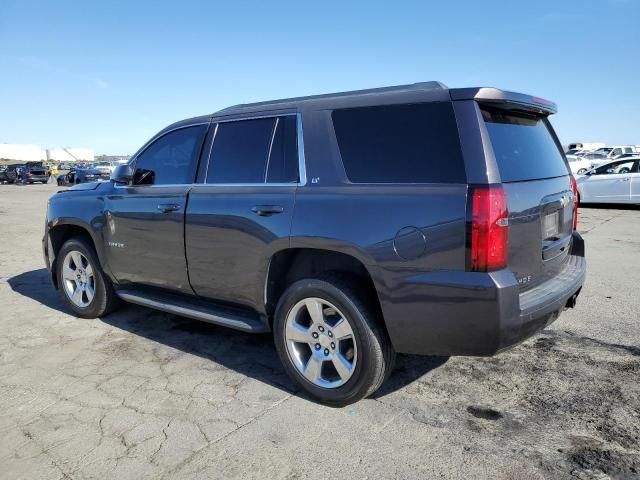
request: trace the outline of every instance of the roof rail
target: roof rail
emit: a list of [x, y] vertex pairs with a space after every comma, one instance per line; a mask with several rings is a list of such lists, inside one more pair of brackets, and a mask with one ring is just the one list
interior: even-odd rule
[[447, 89], [446, 85], [438, 81], [427, 81], [410, 84], [384, 87], [367, 89], [339, 92], [290, 98], [234, 105], [215, 112], [219, 114], [243, 108], [273, 104], [287, 103], [348, 96], [376, 94], [397, 91]]

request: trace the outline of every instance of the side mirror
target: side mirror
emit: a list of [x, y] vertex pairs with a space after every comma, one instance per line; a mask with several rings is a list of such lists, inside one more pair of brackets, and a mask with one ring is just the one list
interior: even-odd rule
[[116, 184], [129, 185], [131, 184], [133, 178], [134, 172], [133, 168], [128, 164], [121, 164], [116, 167], [113, 172], [110, 178], [112, 182]]

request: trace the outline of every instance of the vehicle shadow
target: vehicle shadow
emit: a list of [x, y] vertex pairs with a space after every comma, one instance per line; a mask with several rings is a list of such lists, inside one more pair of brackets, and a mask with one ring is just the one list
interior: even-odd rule
[[[293, 394], [306, 397], [288, 377], [281, 365], [274, 346], [271, 334], [249, 334], [135, 305], [125, 304], [120, 310], [100, 319], [102, 322], [180, 351], [191, 354], [222, 365], [237, 372]], [[8, 279], [8, 283], [13, 291], [38, 302], [47, 307], [69, 314], [57, 291], [51, 286], [47, 270], [42, 268], [17, 275]], [[391, 376], [379, 391], [374, 394], [375, 399], [400, 389], [445, 363], [449, 357], [429, 357], [409, 355], [398, 355], [395, 369]]]

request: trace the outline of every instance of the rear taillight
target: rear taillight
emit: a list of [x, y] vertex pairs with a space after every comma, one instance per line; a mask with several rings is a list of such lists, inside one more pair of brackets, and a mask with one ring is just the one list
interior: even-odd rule
[[508, 214], [506, 196], [502, 185], [469, 186], [467, 213], [467, 270], [484, 272], [496, 270], [506, 267], [507, 262], [508, 234]]
[[570, 175], [571, 184], [573, 193], [574, 200], [573, 221], [573, 230], [577, 230], [578, 214], [579, 199], [576, 180], [574, 176]]

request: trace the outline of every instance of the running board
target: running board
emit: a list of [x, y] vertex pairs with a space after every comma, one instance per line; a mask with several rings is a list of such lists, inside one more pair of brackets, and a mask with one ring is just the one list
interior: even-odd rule
[[247, 332], [256, 333], [268, 332], [269, 328], [266, 323], [262, 322], [257, 314], [253, 314], [236, 309], [222, 307], [205, 304], [197, 299], [190, 301], [170, 295], [170, 297], [151, 294], [146, 292], [142, 293], [137, 291], [121, 289], [116, 291], [117, 295], [125, 301], [159, 310], [173, 314], [190, 318]]

